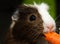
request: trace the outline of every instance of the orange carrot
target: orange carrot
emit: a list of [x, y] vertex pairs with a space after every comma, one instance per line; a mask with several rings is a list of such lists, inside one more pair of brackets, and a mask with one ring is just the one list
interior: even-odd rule
[[44, 33], [45, 37], [46, 40], [52, 44], [60, 44], [60, 35], [55, 32], [47, 32], [49, 33]]

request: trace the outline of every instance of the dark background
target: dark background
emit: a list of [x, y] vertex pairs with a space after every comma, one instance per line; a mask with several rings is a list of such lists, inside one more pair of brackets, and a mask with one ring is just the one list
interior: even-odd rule
[[[7, 28], [8, 29], [11, 22], [10, 21], [11, 19], [10, 18], [12, 14], [18, 5], [22, 3], [24, 1], [22, 0], [0, 0], [0, 44], [2, 44], [2, 42], [4, 38]], [[56, 12], [57, 16], [60, 15], [60, 1], [58, 0], [56, 0]]]
[[60, 0], [56, 0], [56, 11], [57, 15], [56, 13], [57, 17], [55, 21], [56, 21], [56, 28], [57, 26], [56, 30], [58, 34], [59, 33], [60, 35], [60, 29], [59, 31], [60, 25]]
[[16, 10], [17, 6], [23, 2], [23, 0], [0, 0], [0, 44], [2, 44], [4, 39], [4, 37], [6, 33], [7, 29], [8, 29], [11, 22], [9, 21], [11, 21], [11, 17], [12, 13]]

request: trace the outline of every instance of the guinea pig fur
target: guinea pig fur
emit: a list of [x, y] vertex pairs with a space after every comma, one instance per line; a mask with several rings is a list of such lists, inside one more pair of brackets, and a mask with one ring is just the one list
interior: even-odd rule
[[[48, 44], [46, 40], [41, 36], [42, 33], [51, 31], [55, 31], [56, 26], [55, 28], [55, 22], [48, 12], [48, 8], [49, 8], [47, 4], [43, 3], [37, 5], [35, 2], [34, 5], [20, 5], [19, 7], [14, 13], [12, 17], [12, 23], [7, 33], [5, 43], [3, 44]], [[47, 26], [51, 24], [53, 27], [53, 29], [51, 30], [47, 30]]]

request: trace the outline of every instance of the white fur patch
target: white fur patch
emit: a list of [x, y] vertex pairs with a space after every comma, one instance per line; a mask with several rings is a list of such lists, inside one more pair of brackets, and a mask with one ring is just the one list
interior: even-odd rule
[[13, 28], [16, 22], [19, 18], [18, 16], [19, 16], [18, 12], [20, 11], [18, 10], [16, 10], [12, 16], [11, 19], [12, 17], [12, 22], [10, 26], [11, 30]]
[[11, 29], [14, 27], [15, 23], [15, 21], [12, 21], [10, 28]]
[[13, 21], [17, 21], [19, 17], [18, 18], [19, 13], [18, 15], [19, 11], [20, 10], [16, 10], [13, 15], [12, 18]]
[[54, 27], [55, 28], [51, 30], [54, 31], [55, 31], [56, 27], [55, 21], [54, 20], [50, 15], [48, 11], [49, 7], [46, 3], [42, 3], [38, 5], [35, 3], [34, 2], [34, 6], [35, 6], [42, 17], [44, 24], [43, 22], [44, 27], [44, 31], [42, 32], [46, 32], [50, 30], [46, 30], [46, 26], [50, 25], [51, 23]]

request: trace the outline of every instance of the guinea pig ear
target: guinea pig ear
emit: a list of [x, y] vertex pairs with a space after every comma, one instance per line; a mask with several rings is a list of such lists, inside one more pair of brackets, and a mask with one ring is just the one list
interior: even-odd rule
[[19, 14], [19, 10], [16, 10], [12, 16], [11, 19], [12, 17], [12, 22], [10, 26], [10, 28], [11, 30], [14, 26], [19, 17], [18, 18]]
[[12, 17], [12, 21], [17, 21], [19, 17], [19, 10], [16, 10], [12, 16], [11, 19]]

